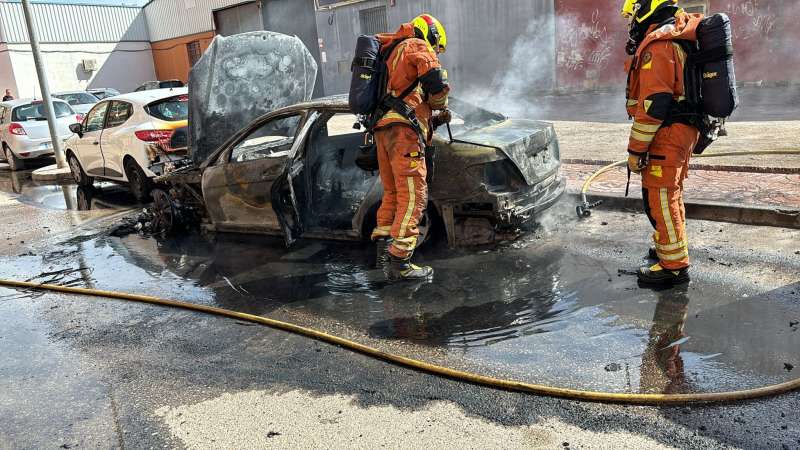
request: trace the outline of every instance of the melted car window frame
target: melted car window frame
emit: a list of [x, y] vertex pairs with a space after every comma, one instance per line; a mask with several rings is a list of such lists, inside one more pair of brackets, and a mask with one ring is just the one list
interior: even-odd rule
[[[297, 138], [299, 132], [302, 128], [304, 112], [299, 111], [276, 116], [253, 127], [227, 151], [222, 161], [232, 164], [243, 163], [262, 159], [284, 157], [288, 155]], [[253, 135], [265, 128], [272, 126], [277, 122], [295, 118], [297, 121], [289, 127], [294, 126], [294, 131], [287, 130], [287, 135], [291, 131], [291, 136], [285, 135], [268, 135], [258, 136], [254, 138]], [[244, 147], [251, 147], [253, 148], [237, 154], [237, 150]], [[256, 139], [260, 141], [249, 145], [243, 146], [243, 144]], [[273, 140], [268, 138], [278, 138]]]

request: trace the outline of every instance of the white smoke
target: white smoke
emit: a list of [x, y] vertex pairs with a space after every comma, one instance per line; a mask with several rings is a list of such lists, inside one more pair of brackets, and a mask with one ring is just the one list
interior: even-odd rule
[[466, 93], [465, 100], [511, 117], [530, 117], [532, 111], [536, 110], [536, 94], [552, 90], [554, 86], [554, 56], [555, 23], [552, 17], [540, 17], [530, 21], [524, 33], [517, 38], [511, 49], [511, 53], [507, 65], [497, 72], [490, 85], [482, 89], [478, 88]]

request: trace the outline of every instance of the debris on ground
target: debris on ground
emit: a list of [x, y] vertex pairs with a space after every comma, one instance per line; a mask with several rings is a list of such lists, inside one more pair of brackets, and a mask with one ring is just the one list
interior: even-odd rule
[[784, 363], [784, 369], [789, 372], [793, 370], [794, 366], [793, 364], [788, 363]]
[[604, 369], [608, 372], [615, 372], [621, 370], [622, 366], [620, 364], [616, 363], [611, 363], [607, 365], [606, 365]]
[[718, 260], [712, 257], [708, 257], [709, 261], [714, 262], [720, 265], [728, 267], [732, 266], [734, 264]]
[[126, 217], [122, 219], [121, 223], [113, 228], [108, 234], [115, 237], [124, 237], [131, 234], [137, 233], [145, 235], [149, 235], [153, 233], [152, 225], [153, 221], [153, 215], [150, 209], [145, 208], [135, 217]]

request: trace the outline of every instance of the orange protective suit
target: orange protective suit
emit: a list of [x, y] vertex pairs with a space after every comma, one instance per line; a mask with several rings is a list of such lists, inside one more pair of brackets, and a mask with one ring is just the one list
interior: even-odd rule
[[691, 153], [699, 138], [699, 131], [693, 126], [673, 120], [670, 115], [675, 105], [685, 100], [684, 73], [686, 53], [675, 40], [696, 40], [696, 28], [703, 15], [682, 13], [677, 16], [674, 24], [665, 25], [656, 30], [651, 30], [628, 65], [627, 107], [628, 113], [634, 120], [630, 135], [628, 151], [635, 156], [649, 153], [649, 163], [642, 173], [643, 197], [646, 212], [655, 230], [653, 238], [661, 267], [671, 270], [679, 270], [689, 266], [688, 245], [685, 227], [685, 211], [683, 203], [683, 180], [688, 176], [688, 166]]
[[433, 110], [446, 110], [449, 89], [436, 53], [426, 41], [414, 37], [414, 30], [412, 24], [403, 24], [396, 33], [378, 35], [382, 48], [404, 38], [388, 57], [389, 78], [387, 88], [390, 94], [397, 96], [420, 78], [420, 84], [404, 100], [415, 112], [422, 134], [418, 134], [407, 119], [392, 109], [378, 123], [374, 134], [377, 147], [380, 176], [384, 190], [382, 203], [377, 214], [377, 226], [372, 235], [373, 240], [384, 237], [391, 237], [393, 241], [388, 251], [394, 256], [405, 259], [410, 257], [416, 247], [419, 234], [418, 224], [427, 204], [427, 172], [424, 150], [432, 135], [431, 119]]

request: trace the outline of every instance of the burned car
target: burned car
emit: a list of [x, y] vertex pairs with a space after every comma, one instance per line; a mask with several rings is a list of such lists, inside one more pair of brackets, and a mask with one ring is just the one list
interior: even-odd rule
[[[365, 134], [354, 127], [358, 119], [349, 112], [346, 95], [310, 100], [317, 66], [297, 38], [267, 32], [257, 32], [216, 39], [190, 73], [189, 94], [188, 162], [176, 164], [155, 180], [161, 187], [153, 192], [156, 227], [169, 231], [183, 222], [199, 222], [209, 231], [283, 234], [289, 244], [300, 236], [333, 239], [363, 239], [371, 233], [383, 192], [378, 173], [360, 170], [354, 163]], [[560, 174], [559, 145], [552, 125], [532, 120], [510, 119], [454, 98], [449, 106], [453, 112], [452, 136], [440, 128], [433, 141], [435, 150], [429, 152], [429, 204], [419, 228], [425, 237], [440, 229], [451, 245], [488, 243], [511, 237], [562, 196], [566, 182]], [[264, 78], [263, 72], [281, 75]]]
[[[186, 195], [175, 195], [180, 191], [191, 190], [190, 199], [201, 206], [204, 226], [209, 230], [254, 233], [283, 233], [289, 242], [300, 236], [341, 239], [362, 239], [371, 232], [383, 192], [378, 173], [362, 171], [354, 162], [365, 135], [353, 127], [356, 119], [349, 111], [346, 96], [325, 98], [282, 108], [260, 117], [238, 132], [197, 167], [178, 171], [156, 180], [173, 186], [172, 194], [154, 193], [158, 209], [172, 215], [177, 205], [186, 203]], [[508, 238], [542, 211], [557, 201], [564, 191], [565, 181], [561, 175], [558, 142], [552, 125], [536, 121], [507, 118], [454, 99], [450, 104], [454, 114], [452, 141], [438, 132], [434, 139], [435, 150], [429, 171], [429, 206], [421, 227], [423, 233], [430, 233], [430, 227], [442, 227], [451, 245], [485, 243]], [[171, 224], [175, 219], [166, 216], [162, 223]]]

